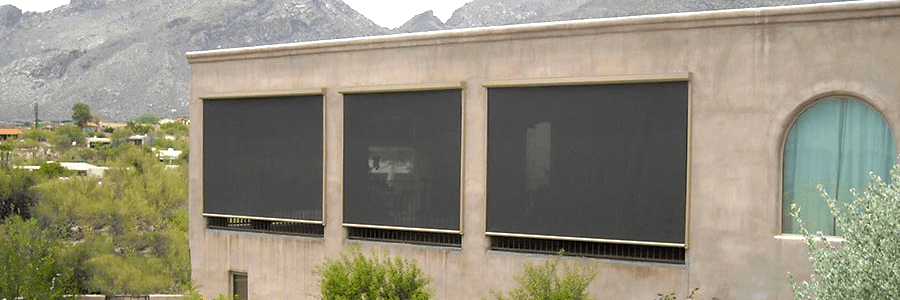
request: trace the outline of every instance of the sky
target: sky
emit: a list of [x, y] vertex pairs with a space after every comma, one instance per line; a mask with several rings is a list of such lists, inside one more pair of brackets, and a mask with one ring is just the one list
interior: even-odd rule
[[[449, 19], [454, 11], [472, 0], [344, 0], [344, 2], [379, 25], [388, 28], [392, 29], [400, 26], [414, 16], [431, 9], [438, 18], [445, 22]], [[31, 11], [42, 12], [50, 10], [69, 3], [69, 0], [0, 0], [0, 5], [11, 4], [25, 11]]]

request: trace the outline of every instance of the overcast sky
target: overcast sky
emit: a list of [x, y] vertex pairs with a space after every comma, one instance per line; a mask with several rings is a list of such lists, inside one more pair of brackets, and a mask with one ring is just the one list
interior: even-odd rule
[[[432, 10], [437, 17], [446, 22], [455, 10], [471, 0], [344, 0], [344, 2], [373, 21], [377, 24], [392, 29], [400, 26], [414, 16], [428, 10]], [[24, 11], [31, 11], [42, 12], [50, 10], [69, 3], [69, 0], [0, 0], [0, 5], [7, 4], [11, 4], [16, 6]]]

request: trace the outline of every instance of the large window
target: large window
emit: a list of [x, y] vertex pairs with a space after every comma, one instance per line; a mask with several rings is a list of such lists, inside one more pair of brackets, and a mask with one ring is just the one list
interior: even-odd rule
[[488, 89], [488, 159], [487, 230], [489, 235], [526, 237], [683, 246], [686, 238], [686, 193], [688, 126], [688, 81], [668, 82], [555, 86], [496, 87]]
[[362, 93], [344, 93], [344, 220], [345, 226], [410, 230], [458, 232], [460, 228], [460, 191], [461, 89], [430, 91]]
[[[229, 225], [228, 218], [239, 217], [250, 220], [322, 223], [323, 133], [322, 95], [302, 96], [204, 100], [203, 105], [203, 212], [207, 217], [224, 218], [224, 224]], [[258, 222], [254, 228], [263, 229], [271, 224]]]
[[798, 233], [799, 229], [789, 215], [791, 204], [797, 204], [801, 207], [800, 214], [805, 224], [811, 232], [820, 231], [828, 235], [840, 235], [836, 228], [833, 217], [821, 197], [816, 185], [822, 185], [831, 197], [835, 197], [839, 207], [853, 199], [850, 190], [864, 188], [871, 171], [885, 179], [891, 166], [895, 163], [896, 147], [891, 131], [882, 116], [860, 100], [844, 96], [832, 96], [817, 102], [801, 114], [794, 123], [787, 137], [784, 152], [783, 230], [787, 233]]

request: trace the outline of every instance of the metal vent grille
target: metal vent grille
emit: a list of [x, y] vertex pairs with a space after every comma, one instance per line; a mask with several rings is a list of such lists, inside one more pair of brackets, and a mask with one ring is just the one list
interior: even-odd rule
[[631, 245], [607, 243], [526, 238], [491, 236], [491, 249], [496, 250], [548, 254], [557, 254], [560, 250], [564, 250], [564, 255], [642, 261], [681, 264], [685, 263], [685, 248], [638, 245]]
[[400, 230], [349, 227], [347, 229], [349, 239], [388, 242], [394, 242], [438, 246], [461, 247], [461, 235], [456, 233], [446, 233], [424, 232]]
[[296, 235], [324, 237], [324, 226], [321, 224], [312, 224], [296, 222], [280, 221], [270, 221], [241, 218], [207, 217], [208, 228], [213, 229], [218, 229], [238, 231], [244, 231], [268, 233], [289, 234]]

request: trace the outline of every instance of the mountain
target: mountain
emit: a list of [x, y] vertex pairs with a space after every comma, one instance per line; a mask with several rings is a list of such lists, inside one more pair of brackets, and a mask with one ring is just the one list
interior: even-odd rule
[[430, 10], [415, 16], [401, 26], [394, 30], [399, 33], [426, 32], [427, 31], [443, 30], [448, 27], [438, 18], [432, 13], [434, 12]]
[[104, 120], [127, 120], [143, 113], [152, 113], [162, 116], [188, 116], [188, 89], [190, 70], [184, 55], [188, 51], [261, 45], [384, 34], [391, 32], [375, 24], [339, 0], [72, 0], [70, 4], [45, 13], [24, 12], [13, 6], [7, 5], [0, 7], [0, 88], [0, 120], [29, 120], [33, 118], [33, 102], [39, 103], [41, 120], [69, 120], [72, 104], [85, 101]]
[[730, 9], [777, 6], [809, 4], [842, 1], [840, 0], [629, 0], [625, 1], [617, 0], [474, 0], [455, 11], [445, 26], [449, 29], [530, 23], [538, 22], [631, 16]]
[[123, 121], [144, 113], [153, 113], [163, 117], [187, 116], [190, 73], [184, 54], [191, 51], [388, 34], [550, 21], [738, 8], [832, 2], [831, 0], [474, 0], [457, 9], [446, 23], [442, 23], [430, 10], [416, 16], [394, 31], [377, 25], [339, 0], [71, 0], [70, 4], [45, 13], [24, 12], [8, 4], [0, 8], [0, 120], [30, 120], [33, 116], [33, 103], [39, 103], [41, 120], [64, 120], [70, 118], [72, 105], [77, 102], [86, 102], [105, 121]]
[[[547, 16], [561, 14], [576, 9], [581, 5], [588, 2], [588, 0], [474, 0], [457, 9], [446, 23], [448, 28], [464, 28], [490, 26], [527, 23], [538, 21]], [[621, 1], [618, 5], [627, 5], [629, 1]]]

